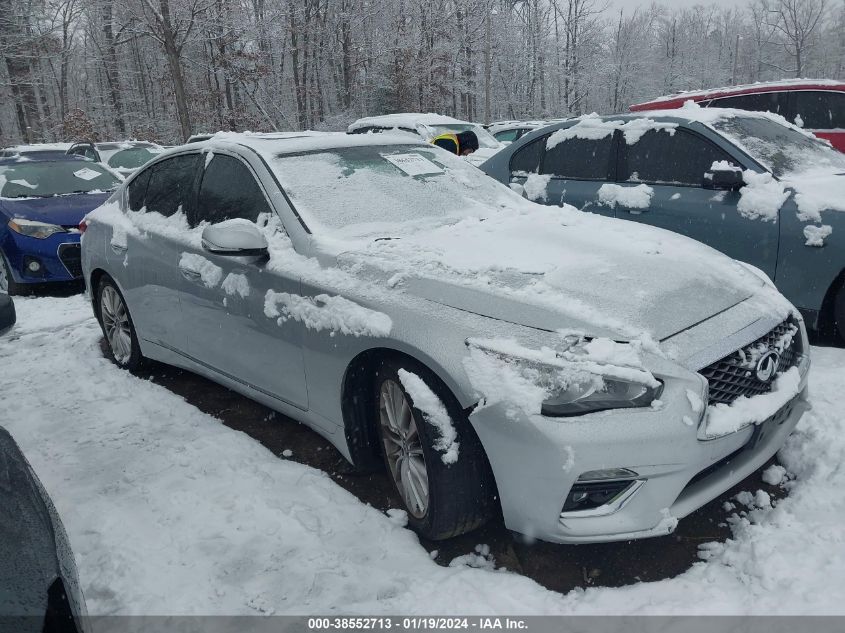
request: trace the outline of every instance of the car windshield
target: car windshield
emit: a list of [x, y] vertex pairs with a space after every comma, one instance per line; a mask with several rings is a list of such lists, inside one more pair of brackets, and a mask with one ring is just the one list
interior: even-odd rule
[[108, 166], [117, 169], [121, 168], [128, 169], [135, 169], [143, 165], [161, 152], [153, 148], [138, 147], [120, 150], [108, 158], [107, 162]]
[[796, 173], [819, 167], [831, 167], [835, 169], [845, 171], [845, 156], [822, 141], [809, 137], [798, 131], [764, 117], [754, 117], [735, 116], [722, 119], [713, 124], [716, 129], [738, 142], [775, 174], [779, 179], [791, 173]]
[[61, 161], [23, 162], [0, 167], [0, 197], [9, 198], [47, 197], [68, 194], [113, 190], [119, 183], [118, 178], [96, 163], [84, 161]]
[[273, 168], [296, 209], [310, 229], [316, 233], [329, 233], [338, 237], [373, 236], [396, 236], [412, 230], [411, 225], [435, 226], [457, 221], [467, 217], [486, 217], [508, 203], [509, 191], [500, 184], [466, 162], [439, 149], [416, 145], [377, 145], [278, 155], [273, 162]]
[[480, 126], [468, 123], [462, 124], [449, 124], [427, 125], [433, 131], [435, 136], [446, 133], [457, 133], [465, 131], [471, 131], [475, 133], [478, 139], [480, 147], [495, 149], [501, 149], [501, 143], [491, 134]]

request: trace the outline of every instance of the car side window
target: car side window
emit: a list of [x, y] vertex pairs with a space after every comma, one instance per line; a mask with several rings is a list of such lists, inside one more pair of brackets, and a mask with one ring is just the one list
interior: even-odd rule
[[608, 180], [609, 163], [613, 147], [613, 136], [609, 134], [601, 139], [591, 139], [573, 138], [567, 139], [546, 150], [540, 171], [543, 174], [549, 174], [558, 178], [581, 180]]
[[732, 96], [713, 99], [710, 103], [709, 107], [733, 108], [752, 111], [770, 112], [786, 116], [789, 96], [789, 92], [768, 92], [762, 93], [739, 95]]
[[150, 168], [151, 173], [144, 200], [144, 205], [147, 211], [157, 212], [167, 217], [174, 215], [180, 208], [184, 208], [189, 199], [194, 181], [199, 154], [189, 154], [174, 157], [157, 163]]
[[510, 163], [510, 168], [511, 176], [518, 176], [538, 172], [545, 144], [548, 138], [548, 135], [527, 144], [515, 152], [511, 158]]
[[204, 173], [197, 201], [195, 224], [205, 221], [214, 224], [225, 220], [239, 218], [256, 222], [260, 214], [270, 212], [270, 208], [257, 181], [247, 166], [238, 159], [217, 153], [211, 160]]
[[807, 91], [795, 91], [796, 104], [795, 111], [800, 118], [801, 124], [808, 129], [825, 130], [845, 128], [845, 92]]
[[673, 135], [664, 130], [649, 130], [635, 143], [629, 145], [623, 141], [620, 145], [622, 153], [622, 167], [619, 177], [623, 181], [694, 186], [702, 186], [705, 173], [709, 172], [714, 161], [722, 161], [737, 162], [725, 152], [707, 140], [683, 129], [676, 129]]
[[128, 204], [131, 211], [139, 211], [143, 208], [152, 168], [141, 171], [138, 175], [134, 177], [128, 185]]
[[519, 135], [520, 131], [519, 129], [511, 129], [498, 132], [493, 136], [499, 141], [502, 142], [511, 142], [517, 139]]

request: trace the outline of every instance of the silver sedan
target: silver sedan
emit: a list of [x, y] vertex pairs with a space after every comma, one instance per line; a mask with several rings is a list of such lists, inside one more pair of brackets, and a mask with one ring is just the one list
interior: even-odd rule
[[440, 149], [401, 135], [300, 134], [219, 134], [209, 140], [169, 150], [140, 169], [83, 223], [82, 264], [93, 306], [116, 364], [132, 371], [149, 358], [192, 370], [313, 427], [360, 470], [387, 468], [405, 507], [410, 526], [428, 538], [441, 539], [477, 528], [500, 509], [508, 529], [559, 544], [621, 540], [671, 533], [678, 521], [758, 468], [780, 448], [805, 409], [809, 350], [801, 317], [762, 274], [691, 240], [661, 230], [579, 212], [571, 207], [539, 207]]

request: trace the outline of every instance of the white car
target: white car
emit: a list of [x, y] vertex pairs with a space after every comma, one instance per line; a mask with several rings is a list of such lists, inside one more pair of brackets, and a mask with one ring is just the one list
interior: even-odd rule
[[466, 157], [467, 161], [474, 165], [478, 166], [506, 146], [500, 142], [481, 126], [477, 124], [434, 113], [399, 113], [386, 115], [361, 118], [349, 125], [347, 131], [351, 134], [381, 132], [387, 130], [396, 130], [408, 132], [417, 135], [430, 142], [439, 135], [446, 133], [458, 133], [466, 131], [471, 131], [475, 133], [479, 142], [479, 149]]

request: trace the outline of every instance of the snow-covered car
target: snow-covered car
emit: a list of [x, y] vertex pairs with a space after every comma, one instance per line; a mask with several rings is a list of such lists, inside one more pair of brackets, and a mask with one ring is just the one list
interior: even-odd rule
[[91, 160], [104, 164], [125, 178], [151, 159], [164, 151], [163, 147], [156, 144], [142, 141], [124, 141], [120, 142], [83, 142], [75, 143], [67, 150], [67, 154], [82, 156]]
[[702, 108], [692, 103], [682, 109], [607, 116], [590, 115], [529, 133], [480, 167], [493, 178], [522, 189], [528, 198], [554, 206], [565, 202], [594, 213], [649, 224], [691, 237], [764, 271], [788, 299], [801, 310], [810, 329], [837, 332], [845, 340], [845, 156], [812, 135], [774, 114], [715, 108]]
[[480, 125], [473, 123], [434, 113], [400, 113], [386, 115], [361, 118], [349, 125], [347, 130], [349, 134], [371, 133], [395, 130], [411, 133], [419, 136], [429, 142], [441, 134], [471, 131], [475, 133], [479, 142], [479, 149], [464, 158], [476, 167], [506, 146]]
[[38, 143], [34, 144], [12, 146], [0, 149], [0, 159], [4, 158], [33, 157], [48, 158], [63, 154], [71, 147], [72, 143]]
[[67, 535], [52, 501], [15, 441], [5, 428], [0, 427], [0, 557], [0, 622], [4, 631], [23, 633], [53, 632], [82, 633], [87, 630], [87, 611], [78, 578], [76, 565]]
[[150, 358], [194, 371], [313, 427], [361, 470], [386, 464], [413, 528], [430, 539], [442, 539], [480, 526], [500, 506], [508, 529], [557, 543], [624, 540], [670, 533], [680, 519], [749, 475], [778, 450], [805, 410], [809, 350], [801, 316], [763, 277], [704, 245], [665, 231], [580, 212], [569, 205], [554, 210], [529, 202], [457, 157], [405, 134], [219, 134], [210, 140], [173, 149], [134, 174], [106, 204], [90, 213], [83, 222], [83, 273], [113, 361], [131, 370]]

